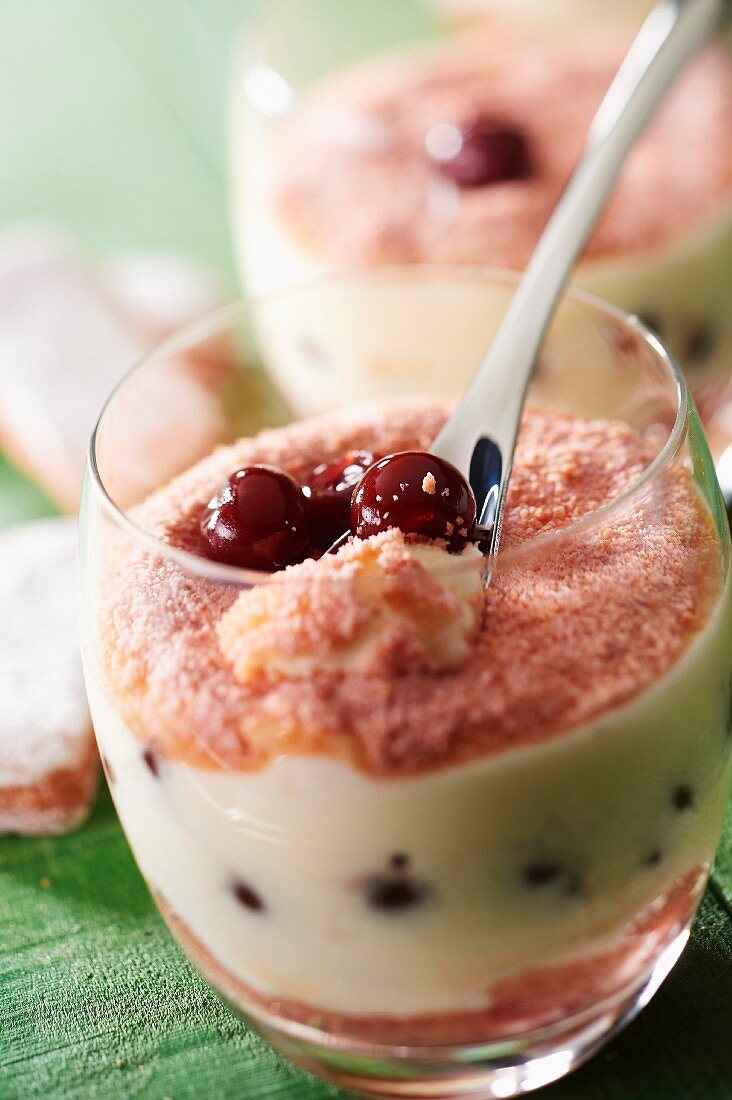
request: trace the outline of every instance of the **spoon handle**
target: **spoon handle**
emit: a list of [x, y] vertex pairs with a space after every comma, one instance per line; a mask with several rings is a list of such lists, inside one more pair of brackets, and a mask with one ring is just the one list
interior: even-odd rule
[[531, 376], [548, 326], [573, 267], [611, 191], [627, 155], [682, 68], [723, 21], [730, 0], [666, 0], [652, 9], [615, 77], [590, 127], [585, 151], [547, 225], [488, 350], [456, 410], [435, 440], [431, 450], [456, 465], [469, 478], [478, 502], [479, 522], [491, 555], [497, 552], [503, 511], [520, 418]]

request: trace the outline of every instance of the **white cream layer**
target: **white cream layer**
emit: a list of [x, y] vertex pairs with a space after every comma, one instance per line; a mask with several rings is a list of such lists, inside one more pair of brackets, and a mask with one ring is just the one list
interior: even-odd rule
[[[624, 923], [650, 905], [679, 875], [711, 860], [719, 833], [727, 789], [732, 606], [728, 594], [685, 656], [659, 684], [628, 705], [571, 734], [465, 765], [410, 779], [374, 779], [335, 759], [286, 754], [259, 772], [203, 770], [161, 760], [157, 778], [143, 760], [144, 745], [129, 733], [91, 660], [87, 659], [87, 681], [99, 747], [111, 766], [115, 803], [142, 871], [199, 940], [236, 977], [263, 992], [347, 1013], [409, 1014], [478, 1008], [486, 1004], [488, 987], [499, 976], [583, 954], [615, 942]], [[379, 910], [368, 899], [374, 875], [391, 875], [390, 858], [398, 852], [409, 856], [409, 875], [428, 892], [416, 905], [395, 911]], [[556, 879], [536, 886], [527, 881], [527, 867], [554, 864], [562, 870]], [[231, 889], [243, 882], [260, 896], [265, 909], [253, 911], [237, 901]], [[673, 806], [673, 791], [688, 787], [693, 803], [682, 810]]]

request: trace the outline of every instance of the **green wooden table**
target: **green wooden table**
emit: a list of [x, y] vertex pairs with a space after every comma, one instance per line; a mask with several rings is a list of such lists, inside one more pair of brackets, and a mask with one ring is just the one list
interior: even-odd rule
[[[0, 4], [0, 224], [15, 218], [44, 216], [67, 223], [90, 250], [176, 248], [215, 264], [233, 295], [235, 289], [227, 226], [223, 119], [229, 42], [251, 4], [243, 0], [4, 0]], [[159, 919], [125, 842], [107, 793], [103, 788], [90, 824], [77, 834], [59, 840], [0, 839], [0, 1100], [140, 1097], [179, 1100], [206, 1094], [224, 1100], [323, 1100], [337, 1093], [285, 1063], [227, 1010], [195, 975]], [[732, 820], [688, 950], [649, 1008], [606, 1051], [570, 1079], [544, 1091], [547, 1100], [725, 1100], [732, 1097]], [[0, 459], [0, 525], [49, 513], [49, 503]]]

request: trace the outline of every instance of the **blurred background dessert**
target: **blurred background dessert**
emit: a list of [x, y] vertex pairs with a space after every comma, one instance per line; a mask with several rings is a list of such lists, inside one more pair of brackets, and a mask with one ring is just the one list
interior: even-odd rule
[[[266, 291], [354, 266], [408, 262], [470, 264], [522, 269], [580, 153], [593, 115], [622, 58], [632, 32], [626, 28], [570, 30], [558, 36], [504, 26], [475, 27], [433, 42], [389, 50], [308, 83], [280, 62], [282, 30], [270, 52], [272, 68], [245, 62], [234, 87], [233, 144], [234, 229], [243, 279], [250, 288]], [[574, 282], [638, 315], [657, 333], [684, 366], [709, 420], [723, 403], [732, 346], [732, 72], [723, 49], [713, 47], [690, 68], [633, 153], [575, 275]], [[280, 349], [283, 379], [317, 384], [318, 320], [298, 348]], [[715, 421], [718, 450], [725, 445], [727, 432]], [[453, 392], [465, 380], [451, 376], [444, 383]]]

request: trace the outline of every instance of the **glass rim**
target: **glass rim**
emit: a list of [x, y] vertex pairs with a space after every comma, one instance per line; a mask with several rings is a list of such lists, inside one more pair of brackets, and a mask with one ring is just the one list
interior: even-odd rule
[[[174, 562], [187, 573], [222, 583], [251, 587], [290, 579], [286, 570], [270, 574], [214, 561], [163, 541], [137, 523], [125, 508], [116, 502], [106, 486], [97, 461], [97, 441], [103, 422], [120, 393], [130, 380], [161, 357], [168, 357], [215, 333], [257, 307], [273, 301], [347, 282], [428, 279], [476, 280], [494, 285], [517, 286], [521, 272], [481, 265], [418, 263], [381, 265], [343, 270], [274, 291], [244, 297], [209, 313], [156, 344], [135, 361], [114, 386], [103, 403], [90, 437], [87, 452], [87, 481], [110, 519], [133, 539], [163, 559]], [[578, 303], [603, 314], [639, 337], [664, 368], [675, 391], [676, 414], [672, 428], [657, 453], [643, 471], [619, 493], [597, 508], [566, 525], [534, 536], [515, 546], [499, 550], [494, 566], [501, 568], [597, 526], [619, 512], [675, 458], [686, 436], [689, 408], [688, 390], [681, 369], [655, 333], [638, 317], [588, 291], [569, 284], [560, 299]], [[436, 572], [437, 576], [475, 568], [460, 555], [452, 555]], [[181, 470], [170, 482], [185, 472]]]

